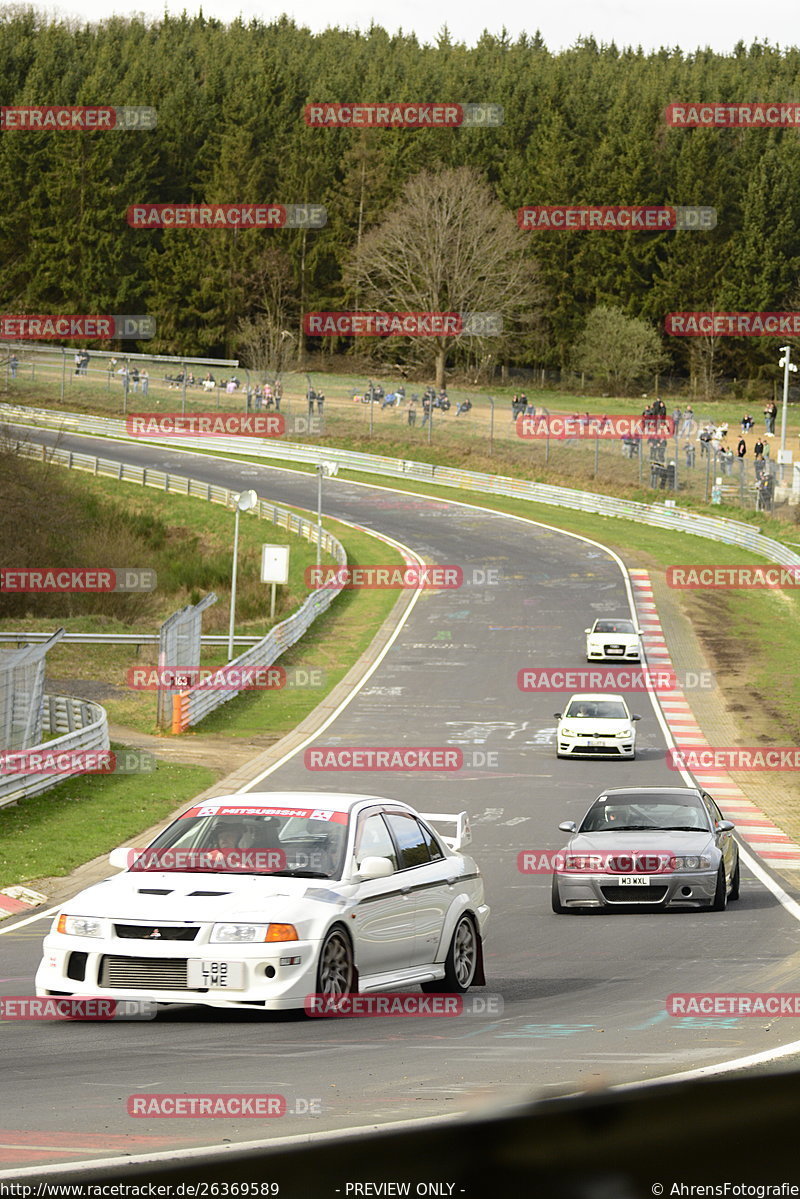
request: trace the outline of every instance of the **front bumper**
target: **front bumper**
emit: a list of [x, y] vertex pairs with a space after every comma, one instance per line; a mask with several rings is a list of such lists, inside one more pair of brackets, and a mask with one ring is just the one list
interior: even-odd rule
[[[35, 978], [36, 996], [60, 993], [92, 997], [150, 1000], [159, 1004], [198, 1004], [217, 1008], [271, 1010], [303, 1007], [306, 996], [315, 992], [319, 943], [312, 941], [213, 945], [170, 941], [156, 945], [145, 940], [103, 940], [52, 933], [44, 941], [43, 956]], [[243, 963], [244, 986], [236, 989], [220, 987], [189, 987], [186, 976], [188, 960]], [[289, 965], [280, 960], [299, 957], [299, 962]]]
[[587, 645], [586, 654], [587, 660], [614, 661], [641, 661], [641, 656], [639, 645], [626, 646], [616, 649], [604, 644], [591, 643]]
[[717, 871], [703, 870], [646, 875], [648, 882], [645, 886], [622, 883], [621, 879], [627, 876], [616, 873], [559, 873], [555, 875], [560, 903], [567, 908], [609, 908], [617, 906], [631, 906], [655, 908], [666, 908], [676, 906], [709, 906], [714, 899], [717, 881]]
[[582, 758], [605, 757], [618, 759], [623, 758], [633, 758], [635, 754], [635, 739], [627, 740], [612, 738], [587, 738], [583, 737], [571, 738], [559, 737], [557, 741], [557, 756], [562, 757], [578, 757]]

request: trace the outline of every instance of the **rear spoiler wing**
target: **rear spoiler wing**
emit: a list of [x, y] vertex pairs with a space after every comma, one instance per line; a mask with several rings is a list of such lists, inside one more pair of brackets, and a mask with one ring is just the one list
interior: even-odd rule
[[462, 848], [470, 844], [472, 840], [471, 829], [467, 812], [463, 811], [457, 814], [419, 813], [423, 819], [431, 823], [443, 823], [456, 824], [455, 835], [448, 836], [440, 834], [447, 847], [455, 852], [459, 852]]

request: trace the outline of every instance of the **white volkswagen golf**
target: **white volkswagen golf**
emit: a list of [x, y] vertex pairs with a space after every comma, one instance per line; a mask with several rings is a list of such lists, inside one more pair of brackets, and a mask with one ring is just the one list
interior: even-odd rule
[[557, 757], [608, 757], [634, 759], [636, 750], [636, 731], [632, 724], [642, 718], [638, 715], [632, 715], [623, 697], [617, 694], [599, 693], [573, 694], [563, 713], [555, 713], [558, 723], [556, 736], [557, 748]]
[[[74, 995], [266, 1010], [302, 1007], [313, 994], [337, 995], [419, 985], [426, 991], [459, 992], [484, 983], [482, 944], [489, 913], [482, 878], [474, 860], [461, 851], [471, 838], [466, 814], [421, 816], [405, 803], [380, 797], [309, 792], [277, 792], [219, 797], [189, 808], [145, 849], [117, 849], [110, 862], [126, 869], [76, 895], [61, 908], [45, 941], [36, 980], [36, 995]], [[446, 822], [454, 826], [454, 835], [445, 837], [431, 826]]]

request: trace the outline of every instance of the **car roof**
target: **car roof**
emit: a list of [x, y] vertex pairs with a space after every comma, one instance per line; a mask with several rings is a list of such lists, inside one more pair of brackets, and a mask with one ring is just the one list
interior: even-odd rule
[[568, 702], [570, 703], [576, 700], [583, 701], [619, 700], [625, 702], [622, 694], [602, 692], [603, 693], [577, 693], [572, 695]]
[[348, 813], [362, 803], [396, 804], [403, 807], [410, 807], [401, 801], [380, 796], [308, 791], [276, 791], [272, 792], [244, 792], [216, 796], [203, 800], [195, 800], [191, 806], [209, 808], [214, 806], [243, 808], [286, 807], [309, 808], [327, 811]]

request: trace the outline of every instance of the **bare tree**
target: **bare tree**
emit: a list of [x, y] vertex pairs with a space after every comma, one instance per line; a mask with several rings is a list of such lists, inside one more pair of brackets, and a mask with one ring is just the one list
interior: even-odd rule
[[289, 330], [296, 324], [299, 307], [295, 293], [291, 267], [285, 254], [276, 247], [266, 247], [255, 268], [248, 273], [246, 288], [250, 300], [251, 316], [240, 321], [237, 332], [238, 347], [248, 366], [259, 374], [279, 376], [286, 367], [297, 347], [297, 337]]
[[[497, 360], [515, 339], [514, 328], [542, 298], [526, 234], [520, 231], [512, 214], [497, 201], [481, 174], [470, 168], [422, 172], [406, 183], [401, 198], [390, 208], [382, 222], [365, 234], [346, 267], [345, 279], [352, 295], [358, 295], [364, 307], [379, 311], [499, 313], [503, 320], [503, 335], [480, 337], [465, 334], [417, 338], [408, 357], [434, 362], [437, 387], [444, 386], [449, 353], [468, 343], [473, 362], [491, 352]], [[391, 339], [394, 348], [390, 352], [397, 354], [397, 339]]]

